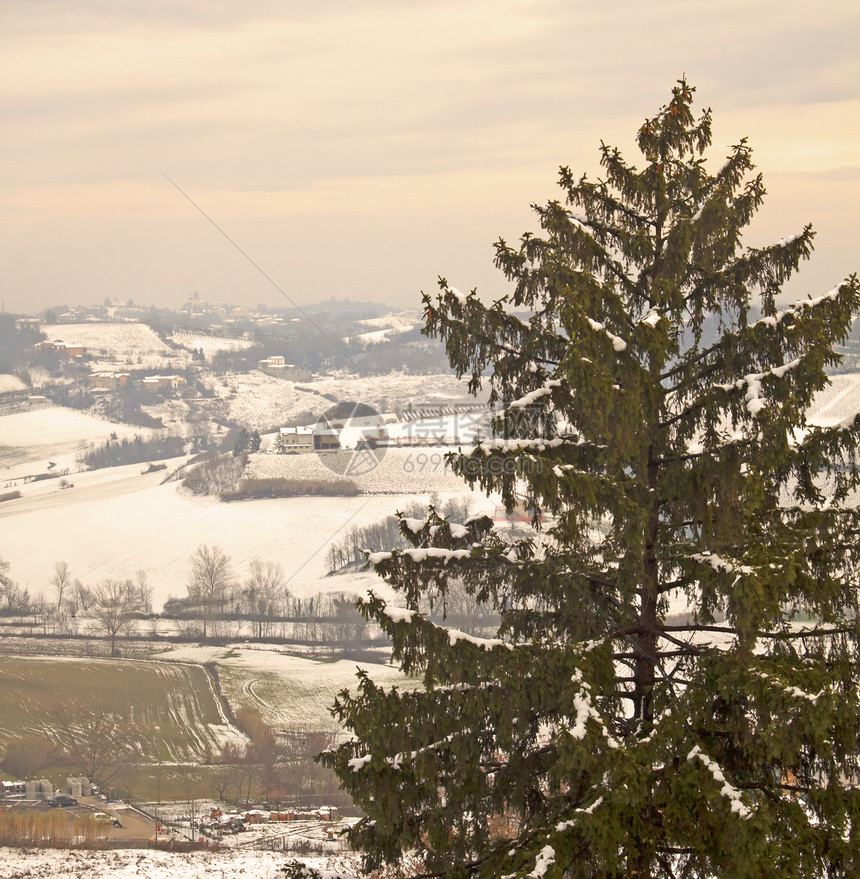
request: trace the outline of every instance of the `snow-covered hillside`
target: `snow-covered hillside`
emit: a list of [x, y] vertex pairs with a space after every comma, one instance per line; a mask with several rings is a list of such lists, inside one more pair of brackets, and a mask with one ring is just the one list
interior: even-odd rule
[[175, 331], [170, 337], [171, 341], [190, 351], [202, 350], [206, 360], [211, 360], [214, 355], [220, 351], [233, 351], [246, 349], [254, 345], [253, 339], [246, 337], [239, 338], [181, 331]]
[[815, 425], [828, 426], [838, 424], [860, 412], [860, 373], [846, 373], [832, 376], [830, 385], [818, 393], [815, 397], [808, 413], [810, 421]]
[[448, 468], [445, 458], [447, 447], [418, 447], [413, 449], [397, 448], [372, 451], [351, 451], [293, 455], [259, 454], [252, 456], [246, 474], [259, 478], [278, 477], [292, 479], [330, 481], [345, 478], [354, 481], [362, 494], [405, 495], [409, 494], [454, 493], [468, 490], [466, 484]]
[[156, 655], [159, 661], [170, 660], [196, 663], [217, 662], [221, 689], [231, 705], [249, 705], [258, 709], [266, 722], [279, 729], [306, 728], [317, 730], [334, 730], [335, 726], [330, 710], [336, 695], [344, 689], [357, 690], [356, 672], [359, 668], [367, 672], [372, 680], [380, 686], [416, 686], [397, 667], [379, 662], [359, 662], [351, 660], [322, 661], [286, 654], [265, 646], [243, 644], [229, 649], [192, 645], [178, 647]]
[[60, 340], [69, 345], [84, 345], [87, 354], [99, 360], [129, 363], [135, 363], [138, 358], [157, 359], [161, 360], [175, 354], [147, 324], [134, 322], [105, 322], [58, 325], [45, 328], [51, 340]]
[[375, 522], [418, 499], [413, 495], [287, 498], [228, 503], [189, 495], [176, 482], [160, 485], [163, 472], [142, 475], [140, 464], [74, 475], [74, 488], [60, 491], [55, 481], [20, 487], [24, 497], [0, 504], [0, 557], [11, 563], [11, 575], [36, 593], [48, 587], [55, 560], [66, 561], [75, 577], [90, 585], [106, 578], [130, 578], [139, 570], [145, 570], [154, 589], [153, 604], [159, 608], [168, 597], [185, 595], [190, 556], [200, 544], [216, 545], [231, 557], [236, 576], [244, 580], [254, 559], [277, 562], [285, 571], [288, 589], [295, 595], [312, 595], [318, 592], [364, 589], [378, 579], [372, 574], [353, 575], [355, 582], [343, 577], [327, 578], [326, 549], [350, 527]]
[[24, 390], [28, 387], [21, 379], [14, 375], [4, 373], [0, 375], [0, 393], [5, 393]]
[[[11, 576], [36, 593], [47, 588], [55, 561], [67, 561], [74, 575], [90, 585], [108, 577], [130, 577], [140, 569], [148, 572], [157, 608], [170, 596], [184, 595], [190, 556], [199, 544], [217, 545], [231, 557], [237, 578], [244, 579], [254, 559], [270, 560], [283, 566], [292, 593], [307, 596], [322, 591], [358, 591], [380, 582], [371, 572], [329, 579], [325, 561], [327, 547], [351, 527], [377, 521], [434, 491], [446, 496], [465, 491], [464, 484], [445, 469], [442, 448], [390, 449], [374, 470], [346, 472], [369, 495], [353, 497], [307, 497], [225, 503], [189, 495], [175, 482], [163, 484], [164, 472], [142, 475], [140, 465], [75, 474], [77, 450], [86, 442], [102, 443], [113, 431], [121, 438], [146, 431], [100, 420], [72, 410], [53, 407], [0, 417], [0, 485], [22, 491], [22, 497], [0, 503], [0, 558], [11, 563]], [[379, 411], [404, 408], [411, 398], [419, 403], [463, 399], [463, 385], [451, 376], [385, 376], [374, 379], [334, 378], [315, 381], [302, 386], [260, 375], [226, 377], [240, 390], [230, 403], [245, 411], [251, 423], [283, 423], [289, 410], [316, 399], [321, 411], [332, 405], [323, 392], [336, 399], [370, 400]], [[813, 423], [835, 424], [860, 411], [860, 372], [834, 376], [832, 385], [817, 396], [809, 414]], [[253, 455], [249, 473], [260, 477], [331, 478], [338, 476], [318, 456]], [[21, 476], [48, 472], [49, 460], [59, 468], [70, 466], [73, 488], [61, 489], [58, 480], [24, 483]], [[493, 503], [475, 493], [472, 506], [492, 511]], [[294, 399], [288, 406], [278, 404], [276, 391]], [[344, 456], [358, 465], [357, 457]]]
[[421, 324], [420, 316], [412, 311], [407, 313], [389, 314], [378, 318], [374, 318], [358, 321], [359, 325], [375, 328], [346, 339], [347, 343], [361, 342], [365, 344], [377, 344], [400, 334], [411, 331]]
[[[53, 460], [57, 467], [73, 467], [76, 450], [89, 443], [104, 443], [115, 433], [118, 438], [152, 434], [151, 430], [105, 421], [75, 410], [59, 407], [47, 407], [0, 417], [0, 481], [35, 472], [46, 472], [48, 460]], [[41, 466], [30, 466], [37, 463]]]
[[252, 429], [262, 430], [298, 420], [311, 421], [331, 408], [335, 402], [345, 400], [365, 404], [380, 412], [389, 412], [406, 409], [409, 405], [474, 400], [468, 393], [465, 382], [456, 378], [453, 374], [423, 375], [392, 374], [379, 376], [361, 377], [349, 375], [316, 378], [310, 381], [296, 383], [255, 372], [227, 376], [215, 383], [215, 391], [226, 402], [228, 418]]

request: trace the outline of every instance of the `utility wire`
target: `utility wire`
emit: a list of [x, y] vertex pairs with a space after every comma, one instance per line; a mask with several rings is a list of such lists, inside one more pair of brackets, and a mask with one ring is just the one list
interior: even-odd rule
[[343, 358], [348, 364], [358, 371], [358, 367], [349, 355], [336, 340], [331, 337], [259, 264], [256, 260], [233, 239], [192, 197], [160, 167], [160, 172], [171, 185], [192, 205], [209, 224], [243, 256], [248, 263], [298, 311]]

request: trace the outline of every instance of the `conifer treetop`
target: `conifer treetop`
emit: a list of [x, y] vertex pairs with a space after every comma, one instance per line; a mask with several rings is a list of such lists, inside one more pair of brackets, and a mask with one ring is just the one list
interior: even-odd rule
[[[708, 169], [712, 113], [693, 114], [694, 88], [681, 79], [667, 104], [637, 130], [642, 169], [626, 162], [618, 148], [600, 144], [602, 177], [593, 181], [561, 168], [562, 199], [534, 206], [541, 233], [523, 235], [517, 246], [497, 241], [495, 261], [513, 288], [490, 306], [440, 280], [440, 294], [424, 297], [427, 334], [443, 339], [453, 368], [476, 390], [489, 381], [493, 435], [451, 456], [451, 465], [469, 485], [500, 495], [507, 508], [528, 508], [531, 525], [514, 531], [482, 515], [454, 524], [430, 509], [425, 520], [401, 520], [401, 530], [413, 548], [375, 554], [369, 561], [399, 595], [397, 602], [369, 594], [360, 608], [391, 637], [394, 659], [422, 682], [418, 688], [383, 690], [362, 672], [356, 693], [341, 693], [334, 711], [354, 737], [323, 757], [367, 814], [349, 834], [373, 866], [417, 856], [426, 876], [664, 877], [852, 875], [858, 864], [860, 793], [850, 785], [858, 756], [858, 512], [860, 416], [836, 425], [812, 425], [806, 418], [814, 395], [825, 386], [860, 305], [857, 276], [791, 306], [777, 306], [782, 286], [812, 253], [812, 226], [765, 248], [745, 247], [741, 237], [766, 194], [745, 139], [733, 145], [719, 170]], [[465, 633], [445, 624], [445, 608], [455, 586], [499, 615], [494, 630]]]

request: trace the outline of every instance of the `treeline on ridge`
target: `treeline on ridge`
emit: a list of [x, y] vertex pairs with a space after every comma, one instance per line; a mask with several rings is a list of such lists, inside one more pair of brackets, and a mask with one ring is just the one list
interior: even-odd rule
[[79, 457], [79, 462], [91, 469], [96, 469], [144, 462], [181, 456], [185, 453], [186, 439], [176, 436], [157, 436], [146, 439], [137, 434], [130, 442], [127, 438], [120, 439], [113, 438], [102, 445], [83, 452]]

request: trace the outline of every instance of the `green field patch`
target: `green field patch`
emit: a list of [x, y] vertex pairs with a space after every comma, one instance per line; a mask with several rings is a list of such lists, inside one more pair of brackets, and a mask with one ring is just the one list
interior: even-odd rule
[[173, 663], [122, 661], [99, 659], [59, 659], [4, 656], [0, 662], [0, 745], [17, 736], [45, 734], [58, 739], [63, 716], [71, 712], [107, 713], [118, 716], [127, 725], [141, 758], [169, 761], [198, 760], [208, 752], [220, 750], [224, 722], [206, 672], [202, 667]]

